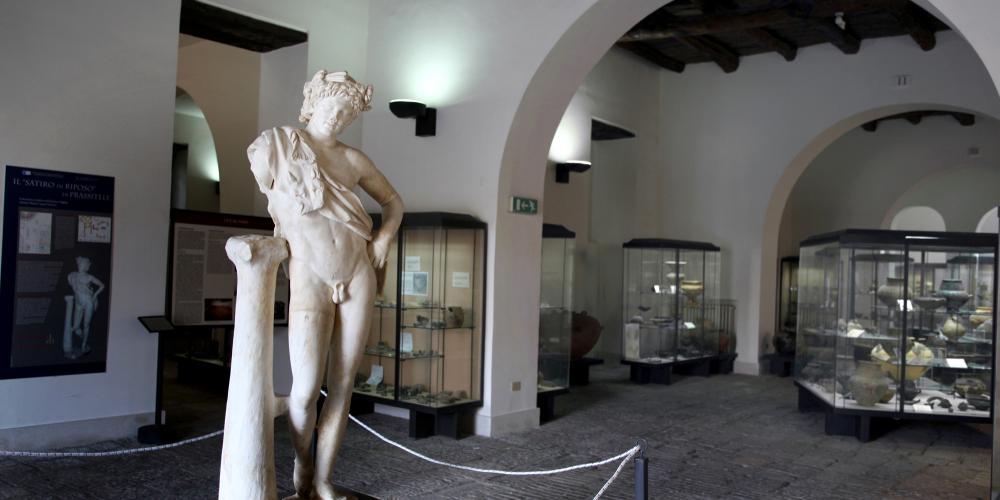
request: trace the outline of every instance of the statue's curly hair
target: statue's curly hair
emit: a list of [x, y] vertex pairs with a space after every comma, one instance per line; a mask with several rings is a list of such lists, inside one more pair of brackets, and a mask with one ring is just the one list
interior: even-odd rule
[[319, 70], [310, 81], [305, 83], [303, 90], [304, 101], [300, 112], [299, 121], [303, 123], [308, 123], [312, 116], [315, 103], [324, 98], [335, 96], [344, 96], [349, 99], [356, 116], [362, 112], [370, 110], [373, 93], [373, 89], [371, 85], [366, 86], [355, 81], [346, 71], [328, 72], [324, 70]]

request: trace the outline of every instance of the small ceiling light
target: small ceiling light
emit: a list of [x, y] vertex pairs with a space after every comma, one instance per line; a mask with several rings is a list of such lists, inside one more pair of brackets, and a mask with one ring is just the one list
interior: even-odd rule
[[395, 99], [390, 101], [389, 106], [390, 110], [396, 117], [403, 118], [416, 118], [416, 136], [421, 137], [436, 136], [436, 108], [429, 107], [425, 104], [418, 101], [406, 99]]
[[837, 26], [842, 30], [846, 30], [847, 25], [844, 16], [844, 12], [836, 12], [834, 21]]
[[569, 176], [570, 172], [582, 173], [590, 169], [592, 162], [579, 160], [573, 160], [562, 163], [556, 163], [556, 183], [569, 183]]

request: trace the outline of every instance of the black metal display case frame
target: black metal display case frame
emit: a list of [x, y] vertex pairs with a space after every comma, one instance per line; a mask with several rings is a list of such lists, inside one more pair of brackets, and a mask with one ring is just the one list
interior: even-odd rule
[[[836, 244], [852, 248], [876, 249], [880, 247], [901, 248], [902, 254], [867, 254], [857, 255], [852, 252], [848, 272], [852, 279], [846, 281], [854, 288], [855, 265], [860, 262], [882, 262], [903, 264], [903, 305], [899, 307], [907, 313], [915, 310], [909, 303], [911, 297], [909, 269], [914, 268], [943, 268], [950, 264], [968, 264], [969, 257], [965, 255], [956, 256], [943, 263], [926, 262], [922, 257], [917, 263], [912, 256], [930, 252], [945, 252], [959, 248], [991, 248], [994, 255], [977, 256], [977, 263], [994, 265], [992, 273], [991, 351], [996, 350], [996, 308], [997, 272], [994, 264], [998, 250], [998, 242], [995, 234], [978, 233], [853, 229], [848, 229], [809, 237], [801, 243], [800, 248], [829, 244]], [[963, 415], [958, 412], [943, 414], [920, 413], [904, 410], [909, 403], [902, 397], [905, 383], [896, 381], [894, 411], [840, 407], [817, 394], [800, 380], [801, 361], [796, 360], [796, 383], [798, 394], [798, 407], [800, 411], [825, 411], [825, 430], [826, 434], [854, 436], [864, 442], [874, 439], [891, 428], [895, 422], [904, 420], [948, 422], [988, 423], [993, 421], [995, 405], [992, 400], [996, 388], [989, 384], [989, 416]], [[847, 317], [853, 317], [856, 311], [856, 294], [850, 288]], [[901, 380], [907, 369], [907, 356], [900, 356], [896, 362]], [[907, 325], [909, 314], [900, 314], [902, 324], [899, 336], [909, 336]], [[804, 350], [803, 331], [798, 331], [797, 358]], [[990, 356], [990, 380], [993, 380], [996, 369], [996, 356]], [[836, 348], [842, 337], [839, 333], [831, 338]], [[799, 310], [799, 330], [802, 330], [802, 314]], [[804, 286], [800, 275], [799, 286]], [[832, 249], [839, 252], [842, 247]]]
[[[474, 316], [484, 322], [487, 293], [486, 274], [488, 239], [487, 224], [470, 215], [442, 212], [417, 212], [404, 214], [395, 242], [396, 250], [395, 338], [395, 351], [393, 356], [394, 374], [393, 398], [389, 399], [355, 391], [352, 395], [351, 414], [365, 414], [373, 412], [375, 403], [409, 410], [409, 436], [415, 438], [443, 435], [457, 439], [472, 433], [474, 411], [483, 406], [485, 348], [485, 331], [479, 331], [478, 374], [478, 400], [444, 406], [426, 405], [403, 400], [401, 396], [402, 363], [408, 359], [400, 355], [401, 338], [404, 326], [402, 322], [404, 309], [402, 293], [402, 275], [404, 268], [405, 231], [420, 229], [466, 229], [479, 230], [477, 238], [482, 238], [482, 257], [473, 271], [479, 284], [481, 310], [473, 311]], [[371, 214], [376, 227], [381, 223], [381, 214]], [[475, 379], [476, 374], [470, 372], [470, 378]], [[476, 363], [472, 363], [471, 369], [475, 370]]]
[[[692, 359], [675, 359], [665, 362], [649, 362], [627, 358], [624, 347], [620, 363], [630, 367], [630, 380], [635, 383], [644, 384], [650, 383], [671, 384], [673, 373], [693, 375], [708, 376], [713, 373], [731, 373], [736, 356], [735, 349], [735, 331], [731, 326], [735, 316], [734, 306], [718, 300], [719, 284], [717, 281], [714, 285], [715, 302], [713, 306], [718, 308], [718, 318], [729, 326], [719, 327], [719, 336], [725, 330], [728, 336], [729, 347], [723, 353], [721, 348], [711, 354]], [[680, 262], [681, 251], [700, 251], [704, 254], [712, 253], [716, 255], [714, 263], [716, 279], [719, 279], [721, 264], [721, 248], [711, 243], [694, 241], [658, 238], [637, 238], [624, 243], [622, 247], [626, 250], [624, 256], [623, 323], [631, 318], [627, 303], [629, 291], [628, 249], [655, 249], [667, 251], [673, 250], [675, 261]], [[681, 278], [679, 271], [674, 279], [677, 290], [673, 293], [674, 309], [676, 314], [675, 325], [681, 314], [681, 295], [680, 290]], [[707, 317], [707, 292], [703, 290], [700, 304], [702, 321]], [[701, 275], [703, 281], [707, 275], [707, 259], [703, 257]], [[674, 340], [674, 349], [679, 339], [676, 334]], [[623, 330], [623, 344], [625, 341], [625, 334]]]

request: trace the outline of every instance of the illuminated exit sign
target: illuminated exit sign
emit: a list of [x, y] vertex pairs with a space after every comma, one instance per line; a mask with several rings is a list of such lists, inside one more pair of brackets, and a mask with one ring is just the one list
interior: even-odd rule
[[510, 212], [518, 214], [535, 215], [538, 211], [538, 200], [524, 197], [512, 196], [510, 202]]

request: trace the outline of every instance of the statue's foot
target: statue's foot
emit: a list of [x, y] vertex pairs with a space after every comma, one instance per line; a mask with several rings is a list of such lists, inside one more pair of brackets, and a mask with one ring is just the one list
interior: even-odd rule
[[[323, 482], [323, 483], [315, 485], [313, 489], [313, 495], [311, 500], [349, 500], [349, 498], [343, 494], [336, 491], [331, 483], [327, 482]], [[354, 499], [355, 497], [349, 497]]]

